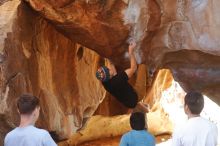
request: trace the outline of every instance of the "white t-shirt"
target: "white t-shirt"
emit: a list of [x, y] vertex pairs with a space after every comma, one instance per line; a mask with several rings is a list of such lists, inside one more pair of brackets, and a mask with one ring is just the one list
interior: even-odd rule
[[47, 131], [42, 129], [39, 129], [35, 127], [30, 125], [31, 126], [29, 126], [22, 128], [18, 127], [13, 130], [6, 135], [4, 142], [4, 146], [57, 146], [57, 145], [53, 140]]
[[218, 132], [217, 126], [213, 123], [201, 117], [193, 117], [195, 118], [190, 118], [185, 125], [185, 126], [178, 130], [174, 131], [172, 141], [172, 146], [217, 146], [217, 142]]

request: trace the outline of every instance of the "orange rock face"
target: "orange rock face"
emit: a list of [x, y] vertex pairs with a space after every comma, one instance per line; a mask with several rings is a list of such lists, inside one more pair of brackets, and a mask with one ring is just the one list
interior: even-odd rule
[[97, 80], [94, 74], [99, 63], [100, 57], [95, 53], [73, 42], [55, 30], [51, 25], [29, 8], [26, 4], [23, 3], [18, 6], [16, 14], [12, 21], [13, 21], [13, 26], [6, 35], [2, 52], [1, 73], [1, 80], [0, 117], [5, 120], [1, 122], [1, 127], [5, 127], [1, 135], [5, 135], [8, 130], [18, 125], [19, 119], [16, 107], [16, 100], [19, 95], [23, 93], [32, 93], [40, 98], [41, 104], [41, 115], [37, 125], [47, 129], [56, 134], [58, 139], [64, 139], [70, 136], [75, 131], [82, 126], [83, 118], [90, 117], [95, 111], [104, 97], [105, 93], [101, 85]]
[[[98, 66], [106, 62], [104, 58], [110, 59], [116, 66], [119, 71], [129, 66], [129, 60], [126, 53], [129, 40], [134, 39], [137, 43], [136, 55], [138, 62], [144, 64], [144, 68], [140, 67], [137, 73], [130, 81], [132, 85], [141, 85], [138, 91], [144, 96], [148, 97], [146, 101], [154, 106], [158, 100], [153, 98], [153, 94], [158, 92], [155, 87], [164, 81], [170, 81], [166, 73], [158, 73], [159, 69], [170, 69], [175, 80], [179, 82], [186, 91], [193, 90], [198, 90], [210, 96], [216, 103], [220, 104], [220, 98], [219, 94], [220, 84], [220, 30], [219, 32], [220, 21], [219, 12], [220, 0], [214, 0], [209, 1], [203, 0], [198, 1], [180, 0], [137, 0], [58, 0], [23, 0], [20, 5], [20, 0], [0, 0], [0, 48], [1, 52], [0, 59], [0, 117], [3, 121], [0, 127], [6, 127], [4, 130], [0, 131], [1, 139], [9, 129], [15, 127], [19, 120], [16, 110], [15, 101], [20, 94], [26, 92], [30, 92], [39, 97], [40, 97], [42, 109], [38, 125], [55, 133], [59, 139], [67, 138], [78, 128], [82, 126], [83, 118], [89, 117], [94, 114], [114, 115], [127, 113], [127, 108], [121, 108], [120, 104], [110, 98], [103, 89], [101, 85], [95, 78], [94, 73]], [[165, 89], [168, 83], [160, 88]], [[105, 101], [100, 105], [103, 100]]]
[[57, 29], [72, 40], [96, 51], [102, 56], [110, 58], [119, 68], [123, 68], [128, 60], [125, 57], [127, 39], [132, 38], [137, 41], [138, 45], [136, 54], [138, 61], [148, 65], [149, 74], [153, 74], [157, 70], [161, 68], [167, 68], [171, 69], [175, 79], [181, 83], [182, 87], [186, 90], [198, 90], [212, 96], [215, 101], [219, 103], [219, 97], [216, 92], [219, 88], [220, 64], [219, 56], [220, 54], [219, 45], [220, 31], [217, 30], [220, 23], [220, 17], [218, 17], [220, 3], [218, 0], [206, 1], [200, 1], [172, 0], [164, 1], [158, 0], [122, 1], [123, 0], [113, 1], [107, 0], [103, 1], [99, 0], [71, 1], [61, 1], [57, 3], [50, 1], [26, 0], [32, 7], [46, 18], [50, 20]]

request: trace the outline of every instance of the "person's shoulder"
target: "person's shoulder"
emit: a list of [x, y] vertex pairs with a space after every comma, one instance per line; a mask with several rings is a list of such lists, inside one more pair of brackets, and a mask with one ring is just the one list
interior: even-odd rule
[[12, 134], [13, 136], [16, 130], [16, 128], [12, 130], [6, 134], [5, 139], [6, 139], [12, 136]]
[[217, 129], [217, 125], [211, 121], [210, 121], [207, 119], [208, 128], [209, 127], [212, 129]]
[[132, 134], [132, 129], [131, 131], [126, 132], [128, 133], [123, 134], [122, 138], [123, 137], [125, 138], [130, 137], [128, 136]]
[[38, 129], [39, 132], [43, 134], [49, 134], [49, 132], [47, 130], [34, 127], [37, 129]]
[[42, 139], [42, 142], [49, 146], [58, 146], [56, 144], [50, 135], [48, 131], [43, 129], [37, 128], [35, 126], [35, 131], [37, 131], [38, 136], [40, 139], [41, 141]]
[[154, 138], [153, 134], [152, 134], [148, 132], [149, 136], [152, 138]]
[[149, 137], [154, 139], [153, 133], [152, 135], [149, 131], [145, 130], [145, 131]]
[[196, 123], [200, 125], [200, 127], [202, 127], [208, 131], [217, 131], [218, 130], [217, 125], [208, 119], [207, 119], [203, 117], [199, 117], [199, 121]]
[[7, 140], [13, 139], [14, 135], [15, 137], [16, 135], [17, 128], [14, 129], [7, 133], [4, 139], [4, 141], [9, 141]]
[[216, 127], [217, 128], [216, 124], [215, 124], [211, 121], [205, 118], [201, 117], [200, 116], [201, 121], [204, 121], [202, 122], [208, 126], [208, 127], [212, 127], [212, 128]]
[[32, 129], [33, 132], [37, 134], [42, 136], [49, 135], [49, 132], [46, 130], [38, 128], [33, 126]]
[[183, 134], [184, 136], [185, 131], [187, 131], [188, 130], [187, 125], [188, 124], [180, 126], [179, 127], [175, 127], [173, 132], [172, 137], [178, 138], [182, 136]]
[[15, 129], [11, 131], [6, 134], [5, 139], [9, 139], [7, 138], [11, 137], [12, 134], [13, 136], [13, 134], [15, 130]]
[[147, 140], [153, 144], [155, 144], [155, 140], [156, 140], [154, 135], [147, 131], [148, 135], [147, 134], [148, 138], [149, 139]]

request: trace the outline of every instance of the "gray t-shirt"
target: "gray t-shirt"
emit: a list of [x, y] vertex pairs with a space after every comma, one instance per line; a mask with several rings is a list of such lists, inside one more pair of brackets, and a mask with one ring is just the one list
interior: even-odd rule
[[39, 129], [31, 125], [23, 128], [18, 127], [13, 130], [6, 135], [4, 142], [4, 146], [57, 146], [57, 145], [53, 140], [47, 131], [42, 129]]

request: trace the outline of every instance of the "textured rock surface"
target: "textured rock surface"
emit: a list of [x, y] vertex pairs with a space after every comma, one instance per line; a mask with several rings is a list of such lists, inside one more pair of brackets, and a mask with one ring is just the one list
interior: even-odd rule
[[[213, 0], [209, 1], [205, 0], [200, 1], [178, 0], [156, 0], [124, 1], [120, 0], [116, 1], [107, 0], [103, 1], [99, 0], [92, 1], [63, 1], [59, 3], [54, 3], [51, 1], [25, 0], [37, 11], [52, 22], [59, 30], [71, 39], [84, 45], [94, 50], [103, 56], [112, 59], [114, 63], [121, 67], [124, 63], [121, 62], [126, 60], [124, 54], [126, 50], [126, 40], [130, 37], [134, 38], [138, 43], [139, 47], [137, 51], [138, 60], [148, 65], [148, 72], [153, 73], [160, 68], [167, 68], [171, 69], [176, 80], [180, 82], [182, 86], [186, 90], [198, 90], [211, 95], [215, 101], [219, 102], [220, 97], [216, 93], [219, 88], [220, 64], [219, 56], [220, 54], [219, 45], [220, 32], [218, 29], [220, 22], [219, 11], [218, 7], [220, 4], [219, 0]], [[176, 57], [177, 55], [183, 58]], [[187, 81], [193, 81], [193, 83], [189, 82]]]
[[[1, 123], [1, 138], [3, 138], [4, 134], [18, 123], [18, 118], [15, 105], [16, 98], [23, 92], [30, 92], [40, 97], [42, 106], [41, 115], [38, 125], [51, 131], [57, 134], [59, 139], [67, 138], [73, 132], [82, 125], [83, 118], [89, 117], [94, 114], [102, 114], [108, 116], [120, 114], [129, 112], [119, 104], [104, 91], [100, 84], [93, 75], [98, 65], [102, 64], [106, 62], [102, 57], [106, 57], [112, 60], [120, 71], [128, 66], [127, 47], [127, 42], [131, 38], [136, 39], [138, 47], [135, 53], [139, 63], [146, 64], [142, 67], [140, 67], [137, 73], [131, 80], [132, 85], [141, 85], [138, 90], [152, 107], [152, 111], [161, 110], [159, 105], [158, 105], [162, 90], [166, 89], [170, 82], [170, 73], [162, 72], [158, 72], [159, 69], [166, 68], [170, 69], [174, 77], [181, 85], [186, 90], [198, 90], [210, 96], [216, 103], [220, 104], [220, 98], [218, 93], [220, 88], [220, 43], [220, 32], [218, 28], [220, 24], [219, 10], [220, 0], [203, 0], [199, 1], [195, 0], [137, 0], [64, 0], [60, 1], [50, 0], [23, 0], [21, 6], [19, 0], [0, 0], [0, 48], [1, 52], [0, 57], [0, 95], [0, 119], [3, 119]], [[85, 48], [90, 48], [102, 56], [101, 58], [95, 53]], [[100, 104], [104, 98], [104, 103]]]
[[[94, 116], [89, 120], [87, 125], [86, 125], [85, 129], [73, 135], [67, 142], [67, 143], [71, 145], [75, 145], [88, 141], [92, 140], [101, 139], [108, 137], [115, 137], [120, 136], [125, 133], [131, 130], [129, 122], [130, 115], [122, 115], [120, 116], [107, 117], [101, 116]], [[152, 134], [156, 135], [160, 135], [165, 133], [168, 134], [172, 132], [172, 125], [169, 119], [163, 111], [157, 110], [158, 111], [148, 113], [147, 115], [148, 123], [148, 129]]]
[[[46, 129], [57, 135], [59, 139], [67, 138], [78, 128], [82, 126], [83, 118], [90, 117], [96, 111], [96, 114], [111, 115], [126, 113], [128, 110], [115, 100], [107, 95], [100, 84], [95, 78], [94, 74], [98, 65], [102, 64], [106, 61], [95, 53], [73, 42], [54, 29], [54, 27], [40, 16], [28, 7], [26, 3], [18, 1], [5, 2], [1, 7], [1, 20], [6, 20], [1, 23], [1, 67], [1, 87], [0, 116], [2, 120], [1, 125], [1, 143], [6, 132], [18, 125], [19, 119], [15, 104], [18, 96], [23, 93], [29, 92], [41, 98], [41, 115], [37, 125]], [[136, 77], [141, 86], [140, 91], [144, 95], [146, 91], [145, 89], [146, 75], [145, 66], [138, 68], [137, 76], [130, 81], [135, 84]], [[108, 100], [102, 104], [97, 111], [96, 110], [99, 105], [104, 98]]]
[[20, 4], [17, 11], [16, 16], [12, 19], [13, 25], [12, 29], [5, 35], [1, 35], [4, 41], [2, 56], [4, 59], [1, 64], [1, 80], [0, 117], [5, 120], [1, 122], [1, 127], [7, 130], [1, 130], [1, 135], [3, 135], [11, 128], [5, 128], [8, 127], [14, 128], [18, 123], [19, 119], [15, 103], [18, 96], [23, 93], [29, 92], [39, 97], [41, 101], [41, 116], [37, 126], [45, 128], [59, 136], [59, 139], [67, 138], [78, 128], [82, 126], [82, 119], [92, 115], [104, 97], [105, 93], [100, 84], [96, 79], [95, 76], [87, 76], [94, 74], [100, 59], [95, 53], [74, 43], [56, 31], [53, 27], [24, 4]]

